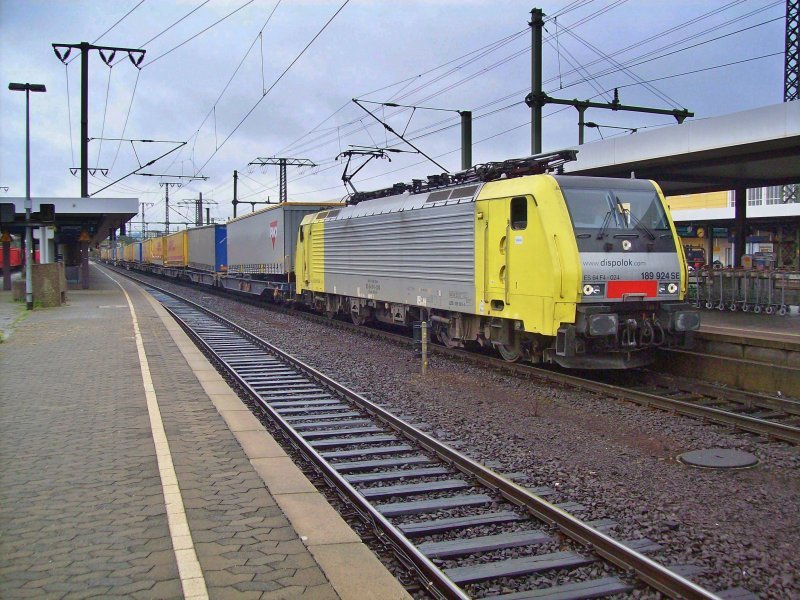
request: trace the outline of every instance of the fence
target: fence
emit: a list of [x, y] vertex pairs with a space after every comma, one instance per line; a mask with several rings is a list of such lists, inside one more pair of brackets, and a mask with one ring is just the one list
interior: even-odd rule
[[749, 312], [760, 314], [785, 316], [790, 313], [796, 313], [800, 302], [800, 271], [790, 271], [740, 269], [705, 269], [692, 272], [689, 278], [689, 299], [696, 307], [710, 309]]

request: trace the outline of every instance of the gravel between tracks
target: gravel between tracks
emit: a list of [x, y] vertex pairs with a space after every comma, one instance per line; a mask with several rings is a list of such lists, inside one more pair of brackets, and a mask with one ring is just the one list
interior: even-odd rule
[[[310, 322], [300, 316], [282, 314], [161, 281], [157, 284], [172, 289], [227, 317], [466, 454], [527, 486], [549, 486], [558, 491], [550, 502], [578, 501], [588, 509], [577, 516], [585, 520], [612, 518], [620, 524], [611, 534], [620, 540], [647, 537], [663, 545], [661, 551], [649, 555], [664, 565], [690, 565], [703, 570], [688, 577], [711, 591], [741, 586], [763, 598], [800, 598], [797, 546], [800, 532], [800, 450], [782, 443], [766, 443], [758, 438], [700, 422], [571, 389], [526, 380], [434, 355], [427, 376], [423, 378], [409, 348]], [[744, 470], [706, 470], [687, 467], [675, 459], [682, 452], [706, 448], [734, 448], [754, 453], [762, 461], [756, 468]]]

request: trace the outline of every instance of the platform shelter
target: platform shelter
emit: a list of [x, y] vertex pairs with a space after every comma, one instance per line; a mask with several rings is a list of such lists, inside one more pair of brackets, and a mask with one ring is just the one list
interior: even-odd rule
[[[67, 280], [81, 285], [84, 290], [89, 288], [88, 263], [89, 249], [108, 237], [113, 237], [113, 232], [122, 227], [139, 212], [139, 198], [57, 197], [32, 197], [31, 224], [34, 228], [34, 243], [39, 251], [39, 262], [50, 263], [60, 260], [64, 263]], [[0, 227], [3, 233], [25, 240], [25, 198], [21, 197], [0, 198]]]

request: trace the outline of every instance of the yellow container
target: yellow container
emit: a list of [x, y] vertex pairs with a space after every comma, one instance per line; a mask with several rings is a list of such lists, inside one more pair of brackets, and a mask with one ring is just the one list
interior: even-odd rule
[[143, 263], [162, 265], [163, 263], [163, 237], [159, 237], [155, 238], [150, 238], [143, 243]]
[[166, 249], [164, 255], [164, 266], [185, 267], [188, 263], [188, 236], [185, 230], [166, 236]]

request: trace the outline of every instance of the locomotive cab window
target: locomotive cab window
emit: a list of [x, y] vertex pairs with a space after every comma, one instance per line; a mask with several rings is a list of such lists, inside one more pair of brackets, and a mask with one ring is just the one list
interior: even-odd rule
[[514, 230], [524, 230], [527, 226], [527, 199], [524, 197], [516, 197], [511, 199], [510, 210], [510, 218], [511, 228]]
[[558, 177], [558, 182], [565, 199], [574, 228], [578, 229], [585, 228], [604, 231], [610, 229], [624, 230], [639, 229], [662, 231], [669, 231], [669, 223], [659, 197], [652, 185], [644, 181], [618, 182], [616, 186], [610, 187], [593, 182], [582, 182], [582, 178], [569, 179], [565, 177]]

